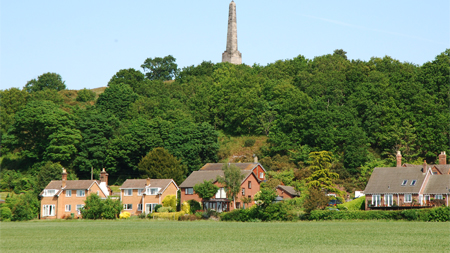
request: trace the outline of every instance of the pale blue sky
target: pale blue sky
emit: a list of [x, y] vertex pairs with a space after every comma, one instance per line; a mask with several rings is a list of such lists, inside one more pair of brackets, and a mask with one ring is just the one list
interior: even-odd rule
[[[20, 1], [0, 0], [0, 90], [15, 87], [21, 88], [30, 80], [46, 72], [55, 72], [61, 75], [68, 89], [95, 88], [105, 86], [111, 77], [121, 69], [135, 68], [142, 71], [140, 66], [147, 57], [162, 57], [170, 54], [176, 57], [179, 68], [199, 64], [203, 61], [219, 62], [226, 45], [226, 38], [229, 0], [195, 0], [97, 1]], [[450, 46], [450, 1], [437, 0], [431, 1], [365, 1], [237, 0], [238, 46], [244, 64], [252, 65], [256, 63], [263, 65], [284, 59], [291, 59], [301, 54], [310, 59], [319, 56], [332, 53], [336, 49], [344, 49], [349, 59], [359, 59], [367, 61], [372, 57], [383, 57], [387, 55], [402, 62], [409, 62], [419, 65], [432, 60]]]

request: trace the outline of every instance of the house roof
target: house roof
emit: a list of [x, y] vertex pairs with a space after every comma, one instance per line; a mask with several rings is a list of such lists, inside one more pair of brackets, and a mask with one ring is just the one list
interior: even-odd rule
[[[67, 180], [66, 182], [66, 186], [64, 189], [70, 190], [77, 189], [88, 189], [97, 181], [95, 180]], [[62, 180], [53, 180], [44, 188], [47, 189], [54, 189], [61, 190], [62, 188]]]
[[450, 175], [431, 175], [424, 190], [424, 194], [450, 194]]
[[[143, 189], [146, 187], [147, 179], [127, 179], [122, 185], [119, 189]], [[150, 185], [149, 187], [161, 188], [160, 192], [162, 193], [168, 186], [169, 184], [173, 182], [177, 188], [179, 188], [178, 187], [172, 179], [150, 179]]]
[[[375, 168], [364, 191], [365, 194], [372, 194], [395, 193], [419, 193], [425, 178], [426, 173], [422, 173], [422, 166], [416, 166], [412, 167], [379, 167]], [[417, 180], [414, 186], [410, 186], [413, 180]], [[406, 185], [402, 186], [402, 181], [407, 180]]]
[[300, 192], [296, 191], [294, 187], [290, 186], [279, 185], [276, 187], [286, 192], [292, 196], [300, 196]]
[[[259, 165], [265, 172], [265, 169], [258, 163], [230, 163], [230, 165], [234, 165], [240, 169], [243, 170], [252, 170], [258, 166]], [[222, 170], [223, 166], [227, 164], [225, 163], [207, 163], [201, 168], [200, 169], [201, 171], [208, 170]]]
[[[223, 177], [224, 173], [220, 166], [220, 170], [201, 170], [192, 172], [189, 176], [180, 186], [180, 188], [187, 188], [194, 187], [196, 184], [201, 183], [205, 180], [208, 181], [216, 182], [216, 179], [218, 176]], [[241, 170], [241, 174], [244, 175], [244, 182], [246, 178], [252, 174], [252, 170]]]
[[446, 174], [450, 174], [450, 164], [445, 164], [447, 165], [432, 165], [435, 167], [443, 174], [445, 175]]

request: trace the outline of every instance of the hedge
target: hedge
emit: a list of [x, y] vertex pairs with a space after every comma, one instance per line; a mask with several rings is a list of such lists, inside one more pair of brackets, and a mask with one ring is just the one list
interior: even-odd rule
[[174, 212], [168, 213], [169, 212], [163, 213], [150, 213], [148, 216], [148, 218], [159, 219], [178, 220], [179, 220], [182, 215], [183, 217], [186, 213], [182, 211], [178, 212]]
[[415, 209], [392, 211], [371, 210], [369, 211], [347, 211], [325, 210], [316, 210], [312, 211], [309, 215], [305, 215], [300, 218], [306, 220], [352, 220], [356, 219], [365, 220], [398, 220], [421, 221], [430, 221], [441, 222], [450, 221], [450, 207], [435, 207], [437, 208], [425, 209]]

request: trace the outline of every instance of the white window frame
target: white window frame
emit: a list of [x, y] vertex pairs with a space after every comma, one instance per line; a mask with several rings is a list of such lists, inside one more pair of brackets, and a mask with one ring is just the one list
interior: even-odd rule
[[131, 189], [124, 189], [124, 196], [133, 196], [133, 190]]
[[439, 199], [442, 200], [443, 199], [443, 195], [441, 194], [437, 194], [436, 196], [435, 194], [435, 199]]
[[144, 189], [138, 189], [138, 193], [137, 194], [138, 196], [142, 196], [144, 192]]
[[264, 177], [264, 173], [262, 172], [260, 172], [260, 176], [259, 177], [263, 179]]
[[252, 187], [252, 182], [250, 181], [248, 181], [248, 188], [251, 189]]
[[65, 205], [65, 212], [71, 212], [71, 205]]
[[145, 206], [146, 204], [146, 208], [145, 212], [148, 213], [153, 213], [155, 209], [155, 206], [158, 204], [154, 203], [146, 203]]
[[137, 204], [137, 211], [142, 211], [142, 204]]
[[384, 197], [384, 204], [385, 206], [389, 206], [389, 207], [393, 205], [393, 194], [385, 194]]
[[76, 195], [78, 197], [85, 197], [85, 190], [77, 190]]
[[54, 189], [47, 189], [49, 190], [44, 190], [44, 196], [52, 196], [56, 195], [56, 190]]
[[190, 188], [185, 188], [185, 194], [188, 195], [193, 195], [194, 192], [192, 187], [188, 187]]
[[72, 190], [66, 190], [66, 197], [71, 197], [72, 195]]
[[242, 188], [241, 193], [244, 198], [245, 196], [245, 188]]
[[215, 196], [216, 200], [217, 199], [221, 198], [220, 199], [226, 198], [226, 193], [224, 188], [222, 187], [220, 188], [219, 188]]
[[403, 180], [401, 186], [406, 186], [408, 181], [409, 180]]
[[407, 203], [411, 203], [412, 201], [412, 194], [404, 194], [404, 202]]
[[55, 205], [43, 205], [43, 216], [55, 216]]
[[79, 215], [81, 213], [80, 209], [85, 206], [82, 204], [77, 204], [76, 206], [76, 210]]
[[372, 195], [372, 205], [376, 207], [380, 206], [381, 202], [380, 204], [381, 200], [381, 195]]
[[147, 195], [157, 195], [157, 194], [159, 190], [159, 188], [147, 188]]
[[124, 208], [122, 209], [127, 210], [132, 210], [132, 204], [123, 204], [123, 205]]

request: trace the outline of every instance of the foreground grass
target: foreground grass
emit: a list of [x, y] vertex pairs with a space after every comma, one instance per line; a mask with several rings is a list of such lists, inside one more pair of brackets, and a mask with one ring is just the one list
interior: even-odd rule
[[1, 252], [141, 252], [145, 251], [160, 252], [408, 252], [450, 252], [450, 228], [448, 223], [402, 222], [371, 221], [327, 222], [246, 223], [205, 221], [189, 222], [142, 220], [99, 221], [72, 220], [74, 221], [65, 221], [4, 222], [0, 224]]

